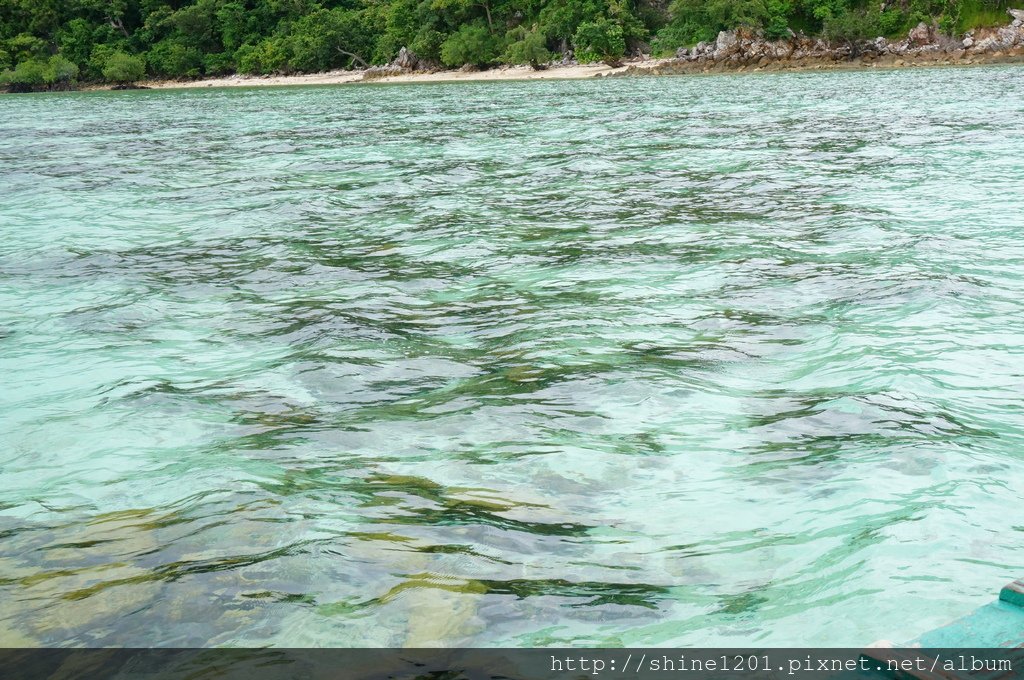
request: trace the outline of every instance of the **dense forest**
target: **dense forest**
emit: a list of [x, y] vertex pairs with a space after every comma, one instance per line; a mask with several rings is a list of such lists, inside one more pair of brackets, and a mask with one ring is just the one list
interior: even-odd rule
[[131, 82], [145, 77], [186, 78], [234, 73], [258, 74], [320, 71], [387, 63], [405, 46], [424, 62], [452, 68], [468, 64], [483, 68], [502, 63], [539, 65], [570, 53], [581, 62], [614, 59], [633, 52], [661, 54], [698, 41], [713, 39], [717, 32], [743, 26], [763, 32], [766, 37], [784, 37], [795, 31], [838, 40], [897, 35], [921, 20], [934, 22], [951, 35], [978, 25], [1005, 23], [1004, 0], [0, 0], [0, 82], [25, 88], [59, 88], [75, 81]]

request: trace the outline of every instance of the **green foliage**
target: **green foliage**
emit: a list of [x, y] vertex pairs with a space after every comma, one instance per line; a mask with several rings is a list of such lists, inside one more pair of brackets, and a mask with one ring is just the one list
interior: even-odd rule
[[94, 25], [82, 18], [76, 18], [69, 22], [57, 32], [57, 43], [60, 54], [82, 67], [87, 67], [92, 50], [96, 42], [95, 34], [96, 30]]
[[845, 42], [851, 45], [859, 41], [868, 40], [880, 36], [905, 36], [910, 24], [906, 14], [895, 8], [882, 11], [872, 6], [864, 9], [847, 8], [833, 6], [822, 12], [821, 32], [824, 37], [831, 41]]
[[468, 64], [482, 67], [488, 65], [496, 60], [501, 49], [500, 41], [496, 39], [482, 23], [463, 25], [458, 31], [450, 35], [441, 46], [440, 55], [443, 64], [454, 67]]
[[46, 60], [35, 58], [19, 63], [15, 69], [8, 69], [0, 74], [0, 85], [8, 87], [11, 91], [26, 92], [39, 89], [56, 88], [65, 88], [77, 79], [79, 72], [78, 66], [69, 60], [59, 55], [55, 55]]
[[[446, 37], [444, 33], [438, 30], [432, 29], [422, 29], [416, 33], [414, 37], [409, 43], [409, 48], [416, 54], [423, 58], [435, 61], [441, 61], [441, 49]], [[397, 54], [395, 53], [386, 53], [387, 54]]]
[[263, 75], [285, 70], [287, 63], [287, 58], [277, 39], [266, 39], [255, 45], [249, 44], [243, 45], [236, 54], [239, 69], [243, 74]]
[[766, 38], [771, 39], [783, 39], [790, 35], [789, 17], [791, 16], [793, 9], [792, 3], [787, 0], [767, 0], [765, 4], [766, 14], [762, 21], [762, 26]]
[[60, 55], [54, 55], [48, 60], [45, 75], [45, 79], [48, 84], [57, 85], [69, 84], [78, 78], [80, 71], [78, 65], [66, 58]]
[[47, 46], [45, 41], [30, 34], [22, 33], [6, 41], [4, 48], [13, 58], [13, 60], [16, 64], [26, 61], [42, 58], [47, 52]]
[[218, 7], [216, 17], [220, 28], [222, 45], [225, 51], [234, 52], [250, 38], [255, 32], [252, 19], [248, 14], [244, 2], [226, 2]]
[[341, 9], [327, 10], [321, 9], [301, 18], [292, 25], [289, 33], [284, 40], [283, 49], [287, 56], [288, 64], [292, 70], [307, 72], [323, 71], [335, 68], [358, 65], [366, 66], [372, 55], [373, 43], [368, 37], [369, 33], [364, 14], [357, 11], [346, 11]]
[[550, 39], [570, 41], [580, 24], [604, 17], [607, 8], [605, 4], [599, 0], [550, 0], [540, 12], [539, 17], [542, 30]]
[[184, 44], [198, 51], [219, 51], [222, 45], [220, 41], [220, 34], [217, 17], [217, 0], [198, 0], [193, 4], [183, 7], [170, 16], [168, 22], [182, 40]]
[[628, 48], [639, 42], [648, 40], [651, 34], [647, 27], [636, 15], [625, 0], [611, 0], [608, 4], [606, 16], [621, 27], [624, 39]]
[[988, 0], [962, 0], [956, 9], [957, 21], [956, 29], [959, 34], [972, 29], [1005, 23], [1008, 16], [1005, 9], [1007, 5], [1001, 2], [992, 2]]
[[31, 59], [20, 63], [14, 70], [5, 72], [3, 78], [3, 83], [15, 89], [25, 91], [47, 84], [47, 63], [38, 59]]
[[503, 63], [514, 64], [529, 64], [536, 68], [542, 63], [550, 61], [553, 54], [547, 49], [545, 36], [535, 27], [531, 30], [527, 30], [521, 26], [509, 31], [505, 38], [510, 42], [500, 58]]
[[763, 30], [766, 37], [773, 38], [787, 37], [789, 28], [789, 18], [794, 8], [785, 0], [673, 0], [670, 9], [673, 20], [658, 34], [658, 46], [669, 49], [702, 41], [713, 41], [720, 31], [744, 27]]
[[114, 53], [118, 51], [115, 47], [107, 44], [96, 44], [90, 53], [88, 62], [86, 66], [88, 77], [95, 79], [103, 79], [103, 70], [108, 60]]
[[393, 0], [389, 4], [376, 7], [373, 17], [373, 23], [379, 35], [373, 54], [373, 60], [378, 63], [390, 61], [404, 45], [422, 58], [436, 61], [440, 60], [440, 49], [447, 36], [446, 22], [432, 7], [430, 3], [419, 0]]
[[870, 38], [879, 35], [880, 31], [878, 19], [878, 13], [871, 13], [853, 10], [844, 10], [833, 15], [826, 17], [823, 22], [823, 34], [829, 41], [840, 41], [849, 43]]
[[143, 76], [147, 64], [151, 74], [171, 78], [191, 78], [237, 71], [256, 74], [305, 72], [389, 62], [406, 46], [422, 60], [459, 66], [467, 63], [485, 67], [498, 62], [540, 64], [573, 45], [580, 60], [616, 63], [628, 50], [646, 49], [653, 37], [655, 51], [666, 53], [701, 40], [713, 41], [719, 31], [748, 27], [771, 39], [788, 37], [790, 28], [849, 42], [881, 35], [900, 36], [919, 21], [937, 22], [942, 31], [953, 35], [980, 26], [1005, 24], [1007, 0], [899, 0], [883, 11], [871, 0], [0, 0], [0, 69], [9, 88], [34, 89], [62, 86], [75, 80], [130, 82]]
[[904, 34], [906, 31], [905, 22], [905, 18], [901, 12], [895, 9], [889, 9], [879, 13], [878, 22], [879, 35], [893, 37], [899, 34]]
[[180, 39], [166, 39], [157, 43], [147, 54], [146, 59], [152, 72], [156, 75], [172, 78], [196, 77], [202, 74], [204, 69], [204, 55], [198, 48], [192, 47]]
[[295, 71], [325, 71], [333, 66], [335, 59], [334, 45], [335, 41], [331, 24], [332, 13], [326, 10], [320, 9], [311, 14], [301, 18], [293, 24], [289, 33], [284, 42], [283, 47], [288, 59], [289, 66]]
[[208, 54], [203, 57], [203, 69], [206, 74], [218, 76], [231, 74], [236, 70], [237, 66], [233, 53], [217, 53], [215, 54]]
[[573, 43], [577, 59], [582, 63], [602, 61], [610, 65], [617, 65], [625, 53], [626, 43], [622, 26], [608, 19], [600, 19], [580, 24], [573, 38]]
[[129, 55], [122, 52], [115, 52], [108, 57], [102, 71], [103, 75], [106, 80], [122, 84], [128, 84], [140, 80], [145, 74], [145, 60], [140, 56]]

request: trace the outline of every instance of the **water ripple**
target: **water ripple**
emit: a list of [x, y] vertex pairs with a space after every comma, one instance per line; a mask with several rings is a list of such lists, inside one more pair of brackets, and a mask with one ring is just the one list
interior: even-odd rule
[[997, 587], [1024, 571], [1024, 410], [1024, 253], [1019, 180], [1024, 174], [1024, 93], [1018, 66], [877, 73], [792, 74], [566, 82], [64, 94], [0, 97], [0, 425], [0, 643], [11, 645], [716, 645], [860, 645], [879, 638], [906, 639], [989, 601]]

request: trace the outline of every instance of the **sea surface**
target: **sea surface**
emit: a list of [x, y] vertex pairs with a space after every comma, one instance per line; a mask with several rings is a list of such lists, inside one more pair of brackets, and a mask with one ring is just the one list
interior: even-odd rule
[[541, 646], [546, 645], [850, 645], [907, 640], [993, 600], [1002, 584], [1024, 575], [1024, 68], [1000, 67], [564, 81], [80, 93], [0, 97], [0, 643], [7, 645]]

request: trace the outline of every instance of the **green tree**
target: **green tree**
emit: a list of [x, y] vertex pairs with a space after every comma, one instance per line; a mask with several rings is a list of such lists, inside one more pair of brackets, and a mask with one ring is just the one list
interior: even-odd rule
[[203, 57], [203, 69], [205, 74], [218, 76], [231, 74], [236, 70], [237, 66], [233, 53], [227, 52], [222, 53], [208, 54]]
[[287, 56], [278, 39], [265, 39], [254, 45], [250, 44], [243, 45], [237, 52], [235, 56], [241, 72], [246, 74], [263, 75], [287, 70], [288, 64]]
[[153, 46], [146, 56], [146, 60], [151, 70], [154, 74], [171, 78], [193, 78], [203, 74], [204, 54], [198, 48], [186, 45], [182, 40], [175, 38], [163, 40]]
[[54, 55], [48, 60], [45, 75], [45, 79], [48, 84], [60, 86], [65, 86], [73, 82], [78, 78], [80, 70], [77, 64], [61, 55]]
[[145, 74], [145, 60], [140, 56], [134, 56], [121, 52], [114, 52], [107, 60], [103, 70], [103, 75], [106, 80], [122, 85], [127, 85], [142, 79]]
[[500, 41], [491, 34], [486, 25], [479, 23], [462, 25], [458, 31], [450, 35], [441, 46], [441, 59], [444, 64], [450, 66], [461, 66], [467, 64], [482, 67], [489, 65], [497, 59], [501, 46]]
[[170, 20], [182, 44], [197, 51], [206, 52], [216, 52], [221, 50], [222, 46], [218, 24], [217, 0], [197, 0], [192, 4], [183, 7], [173, 14]]
[[290, 67], [295, 71], [312, 72], [347, 66], [366, 67], [372, 55], [374, 44], [362, 13], [358, 11], [332, 10], [321, 9], [300, 19], [293, 24], [284, 44]]
[[547, 49], [545, 36], [541, 33], [535, 25], [533, 29], [527, 30], [523, 27], [518, 27], [509, 31], [506, 38], [510, 43], [500, 57], [500, 61], [511, 64], [528, 64], [535, 69], [539, 69], [543, 63], [551, 60], [553, 54]]
[[788, 37], [790, 33], [789, 20], [792, 13], [792, 4], [787, 0], [766, 0], [766, 16], [762, 21], [765, 37], [769, 39], [780, 39]]
[[9, 52], [12, 57], [15, 64], [44, 57], [47, 51], [47, 46], [45, 41], [33, 35], [26, 33], [22, 33], [6, 41], [5, 47], [5, 51]]
[[95, 45], [95, 26], [85, 19], [81, 18], [76, 18], [65, 24], [57, 34], [57, 43], [60, 53], [81, 67], [87, 67], [90, 55]]
[[567, 49], [572, 38], [581, 23], [597, 20], [605, 16], [606, 6], [601, 0], [548, 0], [540, 11], [538, 16], [541, 31], [550, 38], [563, 43], [561, 49]]
[[595, 21], [581, 23], [572, 39], [577, 59], [582, 63], [601, 61], [613, 67], [619, 66], [626, 50], [626, 44], [622, 27], [609, 19], [605, 18]]
[[787, 33], [790, 7], [782, 0], [674, 0], [670, 6], [671, 22], [659, 32], [659, 47], [672, 48], [701, 41], [713, 41], [720, 31], [746, 27], [754, 29], [765, 29], [767, 37], [784, 37]]
[[388, 62], [396, 56], [402, 47], [406, 47], [415, 53], [419, 58], [431, 61], [440, 61], [441, 47], [447, 37], [447, 33], [450, 29], [439, 12], [433, 9], [431, 3], [418, 0], [393, 0], [386, 5], [372, 8], [370, 21], [378, 35], [375, 46], [373, 60], [379, 63]]
[[95, 44], [90, 54], [89, 59], [85, 70], [87, 77], [93, 80], [103, 80], [103, 69], [111, 55], [118, 51], [114, 46], [103, 44]]
[[844, 10], [833, 16], [828, 16], [823, 23], [823, 34], [828, 40], [844, 42], [853, 47], [860, 41], [877, 36], [880, 32], [877, 12], [873, 14], [864, 11]]
[[226, 51], [234, 52], [252, 37], [254, 32], [252, 16], [247, 12], [244, 2], [227, 2], [217, 9], [217, 21], [220, 29], [222, 45]]
[[[62, 62], [49, 83], [46, 78], [53, 54], [77, 65], [82, 80], [102, 81], [111, 58], [120, 78], [127, 58], [145, 60], [151, 73], [169, 77], [192, 77], [207, 74], [313, 71], [391, 61], [404, 46], [426, 63], [491, 65], [497, 62], [541, 64], [574, 45], [580, 60], [617, 63], [627, 51], [644, 48], [655, 33], [654, 47], [662, 53], [703, 40], [714, 40], [719, 31], [750, 27], [770, 39], [788, 37], [790, 27], [856, 46], [863, 37], [902, 35], [918, 21], [937, 22], [943, 31], [954, 34], [969, 28], [1004, 24], [1006, 0], [899, 0], [882, 11], [866, 0], [0, 0], [0, 66], [9, 87], [35, 89], [74, 82], [70, 67]], [[134, 60], [129, 76], [138, 73]], [[36, 82], [41, 68], [45, 82]]]
[[31, 59], [19, 63], [15, 69], [6, 71], [0, 75], [0, 85], [6, 86], [12, 92], [28, 92], [39, 88], [47, 83], [48, 72], [47, 63], [39, 59]]

